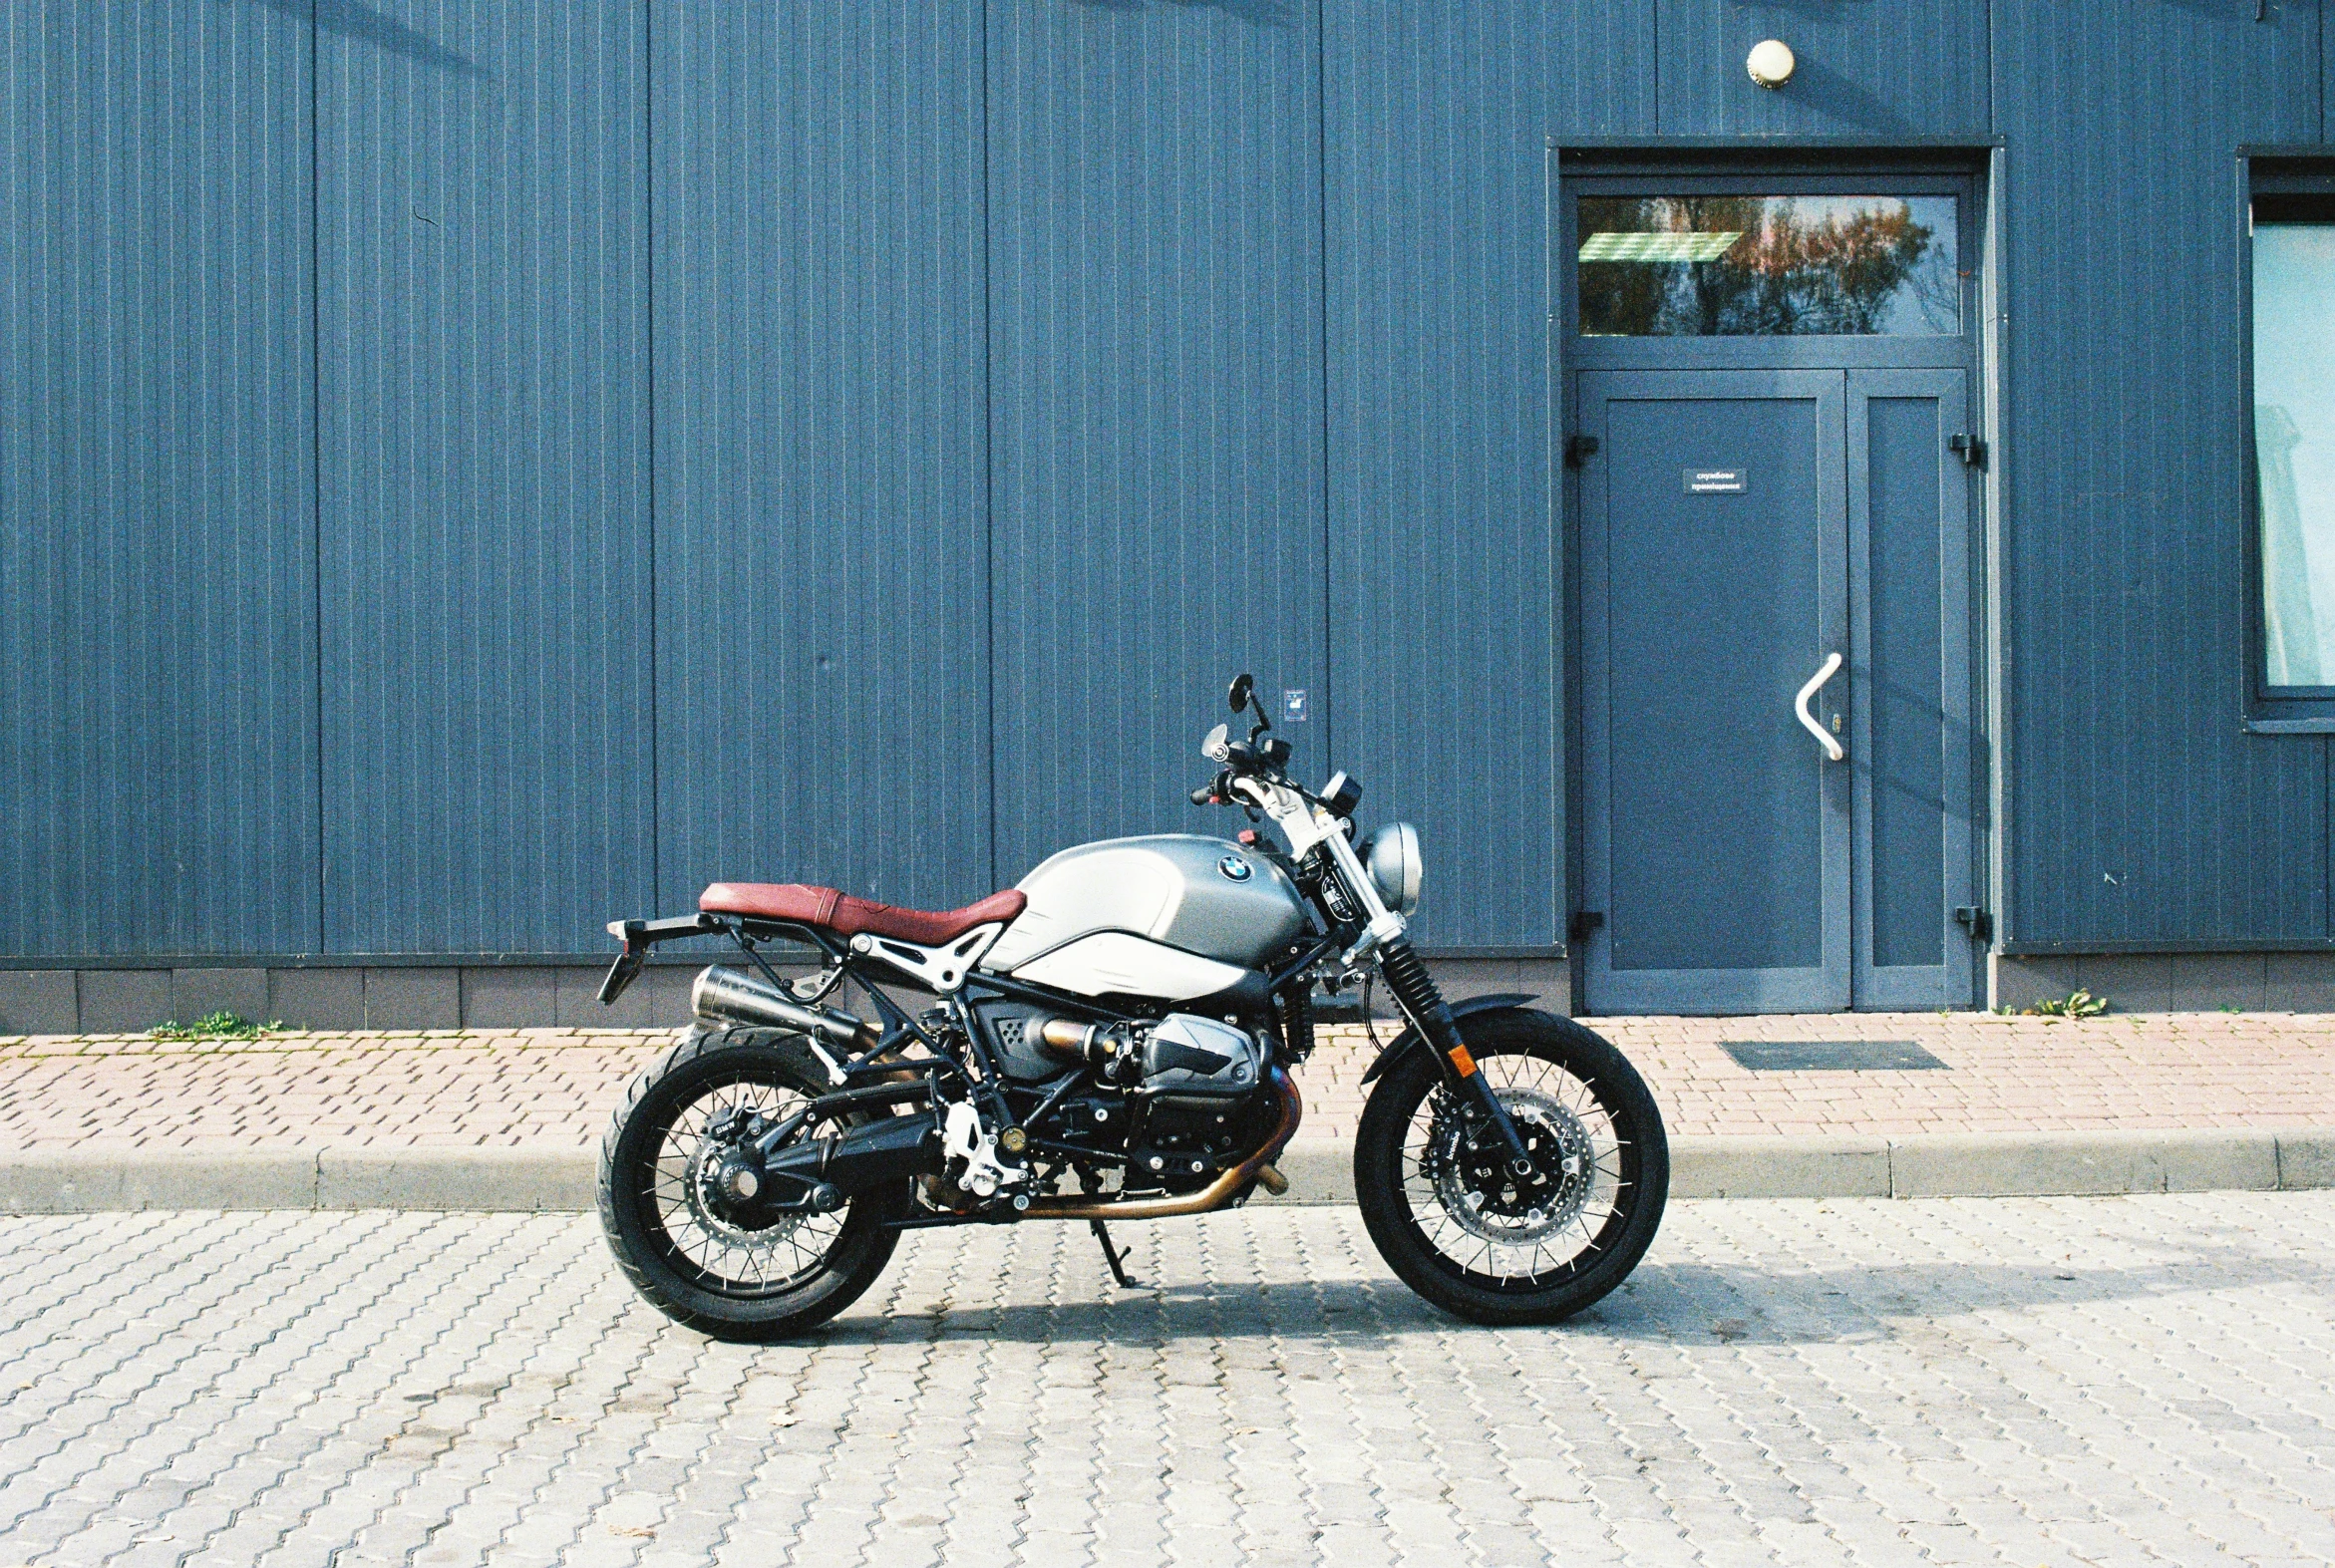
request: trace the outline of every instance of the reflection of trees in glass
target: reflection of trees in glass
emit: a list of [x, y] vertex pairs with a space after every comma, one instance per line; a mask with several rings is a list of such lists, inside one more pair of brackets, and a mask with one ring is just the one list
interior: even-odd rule
[[2302, 438], [2298, 427], [2283, 406], [2263, 404], [2255, 409], [2255, 441], [2259, 480], [2267, 681], [2271, 686], [2319, 686], [2325, 684], [2312, 600], [2308, 556], [2291, 457]]
[[1950, 253], [1905, 201], [1813, 198], [1808, 202], [1762, 195], [1583, 200], [1583, 232], [1680, 233], [1742, 233], [1721, 258], [1709, 261], [1583, 263], [1580, 269], [1582, 331], [1602, 335], [1737, 335], [1873, 334], [1887, 330], [1885, 319], [1900, 301], [1910, 301], [1930, 332], [1958, 330], [1958, 290]]

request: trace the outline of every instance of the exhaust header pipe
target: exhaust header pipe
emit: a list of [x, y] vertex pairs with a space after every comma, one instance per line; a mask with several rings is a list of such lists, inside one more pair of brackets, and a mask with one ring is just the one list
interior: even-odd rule
[[855, 1017], [830, 1009], [797, 1003], [750, 973], [716, 964], [703, 970], [693, 982], [691, 1000], [693, 1012], [701, 1018], [718, 1019], [806, 1033], [856, 1053], [874, 1046], [881, 1037], [874, 1027]]

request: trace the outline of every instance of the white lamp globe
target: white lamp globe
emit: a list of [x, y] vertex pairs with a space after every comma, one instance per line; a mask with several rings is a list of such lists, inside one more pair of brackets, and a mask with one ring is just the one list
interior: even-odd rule
[[1789, 46], [1779, 40], [1767, 39], [1755, 45], [1747, 58], [1748, 73], [1755, 84], [1770, 90], [1781, 88], [1792, 76], [1796, 68], [1796, 58]]

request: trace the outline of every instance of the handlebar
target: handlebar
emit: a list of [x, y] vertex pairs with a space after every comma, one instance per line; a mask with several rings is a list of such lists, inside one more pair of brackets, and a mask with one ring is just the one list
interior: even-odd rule
[[1191, 791], [1189, 797], [1191, 803], [1195, 805], [1227, 805], [1235, 803], [1231, 787], [1233, 772], [1230, 768], [1220, 772], [1212, 782]]
[[1221, 742], [1221, 726], [1203, 754], [1225, 764], [1210, 784], [1192, 790], [1188, 796], [1193, 805], [1227, 805], [1240, 803], [1232, 788], [1235, 778], [1261, 778], [1276, 784], [1288, 783], [1282, 771], [1291, 754], [1289, 743], [1275, 736], [1259, 744], [1254, 740]]

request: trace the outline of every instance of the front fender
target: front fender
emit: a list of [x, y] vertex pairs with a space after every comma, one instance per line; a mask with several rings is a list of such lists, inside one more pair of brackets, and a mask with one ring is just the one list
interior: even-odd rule
[[[1536, 996], [1525, 994], [1487, 994], [1452, 1003], [1451, 1010], [1456, 1020], [1493, 1012], [1515, 1010], [1539, 1000]], [[1365, 1086], [1374, 1081], [1411, 1051], [1430, 1049], [1415, 1029], [1407, 1028], [1383, 1049], [1361, 1080]]]

